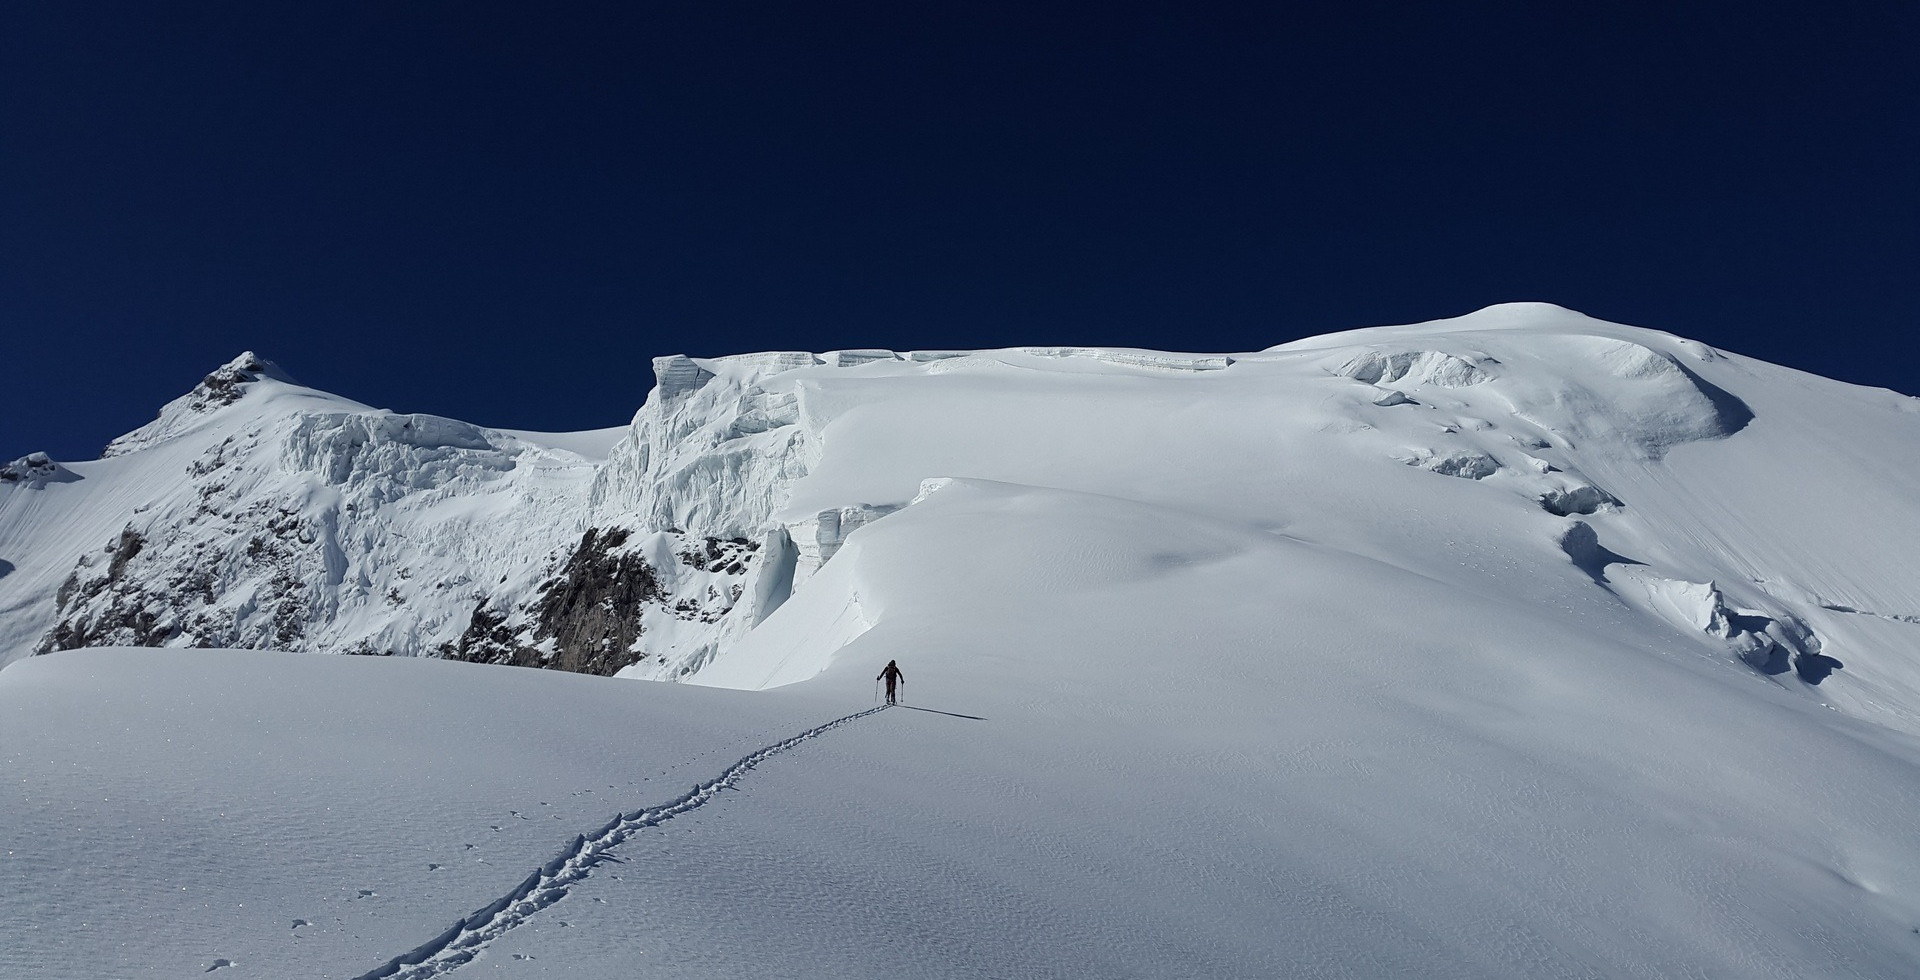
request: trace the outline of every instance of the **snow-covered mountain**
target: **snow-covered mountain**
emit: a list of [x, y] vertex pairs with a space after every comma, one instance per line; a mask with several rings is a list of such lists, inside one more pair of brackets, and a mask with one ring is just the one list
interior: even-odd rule
[[[1920, 607], [1906, 591], [1903, 514], [1916, 402], [1722, 354], [1697, 343], [1529, 303], [1414, 327], [1361, 330], [1229, 357], [1063, 347], [988, 351], [781, 353], [656, 360], [656, 387], [627, 429], [560, 435], [495, 430], [433, 416], [392, 414], [299, 386], [273, 364], [244, 353], [90, 462], [57, 463], [33, 453], [0, 470], [0, 639], [7, 656], [95, 645], [234, 647], [440, 657], [655, 678], [687, 678], [739, 642], [830, 559], [852, 531], [910, 504], [928, 479], [961, 478], [1092, 493], [1164, 505], [1314, 541], [1461, 582], [1475, 577], [1465, 553], [1574, 566], [1620, 600], [1763, 671], [1823, 675], [1835, 665], [1814, 622], [1844, 611], [1897, 622]], [[1676, 448], [1722, 441], [1736, 448], [1669, 457]]]
[[[117, 686], [193, 690], [231, 670], [246, 701], [342, 744], [404, 745], [459, 772], [491, 772], [472, 752], [509, 743], [541, 801], [475, 774], [480, 799], [406, 795], [403, 825], [471, 824], [474, 806], [525, 812], [566, 788], [555, 826], [595, 839], [594, 790], [664, 805], [569, 748], [629, 738], [652, 767], [692, 744], [796, 746], [725, 810], [726, 824], [673, 845], [613, 822], [624, 870], [545, 879], [568, 898], [567, 929], [543, 929], [540, 904], [498, 931], [446, 928], [505, 894], [565, 842], [501, 837], [486, 870], [412, 830], [329, 853], [328, 867], [395, 883], [408, 911], [317, 928], [309, 911], [331, 873], [268, 857], [271, 889], [212, 873], [263, 917], [221, 947], [240, 973], [281, 977], [322, 952], [352, 977], [439, 935], [518, 975], [615, 976], [643, 961], [613, 937], [644, 936], [656, 973], [692, 976], [1912, 976], [1920, 949], [1920, 507], [1920, 399], [1826, 380], [1662, 333], [1524, 303], [1425, 324], [1357, 330], [1229, 356], [1083, 348], [658, 358], [655, 388], [627, 428], [556, 436], [383, 412], [299, 386], [268, 362], [243, 354], [92, 462], [25, 457], [0, 472], [0, 660], [80, 646], [226, 647], [419, 656], [694, 682], [587, 696], [581, 680], [396, 661], [243, 660], [240, 654], [95, 653], [33, 659], [0, 673], [5, 745], [62, 770], [104, 750], [203, 772], [248, 771], [268, 723], [174, 714]], [[962, 717], [888, 710], [790, 744], [779, 739], [872, 703], [872, 673], [897, 657], [915, 700]], [[392, 783], [344, 765], [324, 775], [327, 805], [362, 814], [393, 805]], [[222, 921], [180, 907], [178, 925], [207, 943], [169, 946], [168, 969], [209, 966]], [[22, 852], [50, 862], [71, 839], [55, 812], [22, 804], [10, 815], [49, 839]], [[28, 792], [80, 807], [95, 783], [36, 773]], [[301, 840], [326, 835], [330, 818], [301, 804], [267, 817]], [[922, 961], [849, 923], [917, 937], [940, 957]], [[142, 791], [193, 814], [196, 776]], [[137, 740], [150, 727], [197, 746], [183, 763]], [[185, 872], [131, 845], [117, 860], [159, 878]], [[74, 975], [163, 974], [105, 954]], [[495, 706], [496, 732], [461, 721], [460, 698]], [[31, 887], [0, 921], [36, 921]], [[125, 902], [103, 877], [86, 908]], [[398, 686], [366, 706], [350, 692], [377, 682]], [[280, 703], [294, 674], [311, 704]]]

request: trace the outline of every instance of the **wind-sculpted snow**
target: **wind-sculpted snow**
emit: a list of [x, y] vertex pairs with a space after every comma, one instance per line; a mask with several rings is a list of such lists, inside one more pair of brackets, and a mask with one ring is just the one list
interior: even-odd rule
[[1490, 360], [1482, 356], [1470, 359], [1438, 351], [1393, 351], [1369, 350], [1353, 356], [1333, 369], [1333, 373], [1369, 384], [1379, 385], [1400, 382], [1458, 388], [1484, 383], [1494, 376], [1483, 366]]
[[1743, 402], [1683, 367], [1671, 356], [1628, 341], [1586, 336], [1535, 339], [1528, 344], [1530, 354], [1543, 362], [1578, 366], [1545, 384], [1537, 375], [1531, 383], [1514, 385], [1507, 394], [1515, 416], [1556, 420], [1561, 434], [1577, 442], [1592, 439], [1623, 443], [1654, 459], [1678, 444], [1726, 437], [1744, 428], [1754, 415]]
[[810, 433], [799, 422], [801, 392], [796, 388], [767, 389], [760, 379], [813, 364], [812, 355], [781, 354], [695, 361], [681, 356], [655, 359], [655, 373], [661, 380], [633, 421], [625, 439], [615, 447], [592, 489], [592, 507], [599, 519], [654, 530], [674, 529], [726, 537], [760, 533], [784, 502], [784, 491], [807, 472]]
[[1016, 349], [1022, 353], [1048, 358], [1088, 358], [1110, 364], [1154, 370], [1186, 372], [1223, 370], [1234, 362], [1229, 356], [1185, 356], [1149, 351], [1130, 351], [1075, 347], [1025, 347]]
[[[1591, 438], [1628, 446], [1645, 456], [1657, 457], [1675, 444], [1725, 437], [1745, 426], [1753, 414], [1742, 402], [1683, 367], [1671, 356], [1627, 340], [1580, 335], [1529, 337], [1506, 356], [1524, 367], [1505, 367], [1506, 362], [1482, 351], [1462, 351], [1373, 349], [1329, 359], [1331, 373], [1387, 390], [1373, 399], [1381, 407], [1418, 402], [1410, 392], [1429, 387], [1457, 391], [1453, 397], [1493, 416], [1510, 416], [1551, 434], [1547, 444], [1573, 444]], [[1491, 337], [1496, 348], [1512, 336]]]
[[[755, 799], [711, 833], [648, 851], [648, 869], [552, 934], [499, 946], [561, 971], [612, 960], [622, 935], [664, 976], [747, 976], [753, 961], [820, 963], [811, 975], [1476, 977], [1904, 975], [1911, 970], [1920, 868], [1908, 846], [1916, 759], [1906, 739], [1827, 707], [1853, 662], [1812, 689], [1798, 670], [1770, 676], [1711, 651], [1781, 633], [1724, 599], [1722, 617], [1671, 623], [1637, 604], [1629, 578], [1657, 557], [1612, 536], [1630, 510], [1577, 523], [1531, 510], [1531, 528], [1585, 528], [1566, 556], [1606, 572], [1610, 582], [1517, 554], [1519, 537], [1482, 549], [1453, 526], [1452, 578], [1387, 564], [1162, 505], [988, 481], [942, 480], [902, 512], [870, 527], [767, 624], [785, 643], [757, 634], [703, 676], [711, 682], [857, 690], [896, 652], [924, 704], [990, 719], [984, 725], [895, 712], [833, 744], [838, 766], [756, 785]], [[854, 594], [879, 624], [842, 647], [816, 626]], [[1401, 471], [1441, 492], [1487, 494], [1486, 483]], [[647, 911], [689, 893], [698, 906], [649, 925]], [[890, 946], [887, 934], [923, 935], [940, 953]], [[724, 909], [775, 909], [744, 930]], [[926, 558], [965, 548], [974, 561], [953, 567]], [[923, 808], [908, 802], [937, 784], [943, 802]], [[970, 598], [964, 615], [941, 602], [959, 592]], [[805, 900], [785, 903], [799, 873]]]
[[881, 349], [860, 349], [830, 352], [822, 356], [823, 362], [835, 367], [851, 367], [878, 361], [890, 361], [900, 359], [901, 355], [893, 351]]
[[1473, 451], [1457, 451], [1441, 454], [1423, 450], [1417, 452], [1408, 463], [1438, 474], [1476, 480], [1483, 479], [1501, 471], [1501, 465], [1492, 455]]
[[1618, 580], [1628, 599], [1684, 627], [1695, 629], [1729, 642], [1741, 658], [1765, 673], [1778, 674], [1793, 666], [1806, 678], [1815, 682], [1824, 679], [1831, 668], [1822, 671], [1821, 643], [1817, 636], [1793, 615], [1732, 606], [1714, 582], [1699, 583], [1660, 577], [1632, 564], [1609, 570], [1609, 578]]
[[1604, 490], [1587, 483], [1574, 483], [1570, 485], [1556, 487], [1546, 490], [1539, 498], [1543, 508], [1557, 516], [1590, 515], [1602, 510], [1618, 507], [1621, 503]]
[[684, 395], [698, 390], [713, 378], [713, 374], [683, 355], [655, 358], [653, 366], [656, 381], [653, 396], [664, 402], [676, 400]]
[[785, 524], [786, 534], [795, 549], [793, 577], [796, 586], [810, 577], [838, 552], [852, 532], [860, 527], [884, 517], [898, 509], [895, 505], [876, 506], [858, 504], [822, 511], [811, 517], [800, 518]]
[[493, 479], [515, 468], [518, 448], [467, 423], [424, 415], [340, 414], [301, 416], [286, 437], [283, 450], [286, 469], [313, 474], [330, 485], [364, 490], [377, 503], [389, 503], [413, 491], [443, 489], [454, 492]]

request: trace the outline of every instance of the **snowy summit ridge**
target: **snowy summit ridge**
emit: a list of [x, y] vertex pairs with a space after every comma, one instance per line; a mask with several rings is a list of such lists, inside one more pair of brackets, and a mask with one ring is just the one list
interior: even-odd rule
[[210, 373], [192, 390], [164, 406], [154, 421], [112, 441], [103, 452], [103, 459], [129, 453], [180, 434], [193, 426], [209, 413], [237, 402], [255, 382], [267, 379], [293, 385], [292, 379], [274, 363], [263, 359], [251, 351], [246, 351]]

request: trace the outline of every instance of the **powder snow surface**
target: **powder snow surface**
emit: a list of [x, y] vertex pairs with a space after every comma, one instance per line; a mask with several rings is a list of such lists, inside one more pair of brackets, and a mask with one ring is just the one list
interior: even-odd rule
[[[1920, 973], [1920, 518], [1920, 403], [1532, 304], [1429, 324], [1355, 331], [1231, 357], [1069, 348], [674, 360], [623, 444], [496, 433], [498, 449], [593, 473], [593, 520], [621, 511], [784, 527], [818, 559], [785, 602], [681, 686], [419, 660], [222, 651], [88, 650], [17, 661], [0, 673], [1, 976], [364, 977], [419, 947], [428, 967], [393, 963], [398, 976], [609, 977], [1910, 977]], [[106, 537], [119, 526], [88, 508], [47, 503], [165, 446], [74, 468], [83, 480], [0, 489], [1, 558], [48, 577], [16, 543], [53, 540], [20, 501]], [[569, 474], [523, 508], [514, 482], [486, 479], [485, 517], [561, 514], [589, 478]], [[873, 706], [875, 673], [891, 658], [905, 670], [907, 704], [812, 731]], [[657, 439], [661, 422], [738, 438]]]

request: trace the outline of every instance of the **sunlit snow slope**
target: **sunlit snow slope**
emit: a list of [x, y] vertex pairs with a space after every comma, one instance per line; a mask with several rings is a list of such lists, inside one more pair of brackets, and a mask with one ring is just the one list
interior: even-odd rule
[[[648, 403], [605, 453], [482, 429], [448, 479], [352, 500], [416, 536], [451, 513], [522, 530], [445, 547], [357, 529], [341, 581], [403, 582], [392, 569], [430, 551], [434, 581], [458, 581], [433, 626], [413, 625], [410, 600], [373, 615], [309, 615], [302, 637], [426, 636], [497, 663], [550, 663], [580, 649], [624, 651], [578, 667], [748, 691], [645, 686], [454, 664], [210, 653], [63, 653], [0, 672], [9, 791], [0, 818], [33, 846], [11, 862], [0, 944], [48, 976], [173, 976], [219, 964], [221, 976], [361, 976], [449, 936], [472, 935], [460, 956], [397, 969], [511, 976], [1100, 977], [1909, 977], [1920, 966], [1920, 533], [1920, 400], [1827, 380], [1544, 305], [1513, 305], [1431, 324], [1353, 331], [1232, 357], [1083, 349], [664, 358]], [[186, 466], [218, 441], [161, 431], [132, 451], [89, 465], [23, 461], [0, 495], [1, 610], [14, 656], [100, 608], [138, 615], [139, 550], [112, 573], [122, 530], [143, 520], [118, 468]], [[602, 779], [625, 753], [649, 772], [721, 745], [685, 768], [689, 786], [753, 751], [872, 705], [874, 673], [891, 658], [906, 670], [908, 703], [795, 742], [672, 821], [638, 827], [552, 900], [495, 930], [451, 928], [621, 813], [670, 804], [687, 790]], [[593, 789], [621, 796], [561, 813], [550, 838], [516, 836], [507, 867], [443, 879], [439, 826], [522, 806], [521, 773], [548, 798]], [[366, 930], [306, 934], [283, 923], [379, 868], [410, 891]], [[229, 846], [200, 802], [217, 788], [296, 846], [248, 853], [254, 870], [202, 874]], [[314, 745], [341, 744], [315, 793], [292, 794], [246, 760]], [[280, 432], [288, 415], [262, 398], [325, 398], [265, 377], [207, 416]], [[356, 470], [319, 472], [281, 449], [271, 473], [305, 481], [321, 514]], [[226, 920], [167, 887], [176, 877], [272, 911]], [[440, 754], [477, 773], [464, 794], [402, 785]], [[79, 605], [52, 595], [80, 553], [98, 551], [76, 581], [113, 580]], [[174, 710], [230, 675], [244, 711]], [[151, 806], [93, 804], [129, 775], [142, 775]], [[355, 705], [368, 684], [440, 718]], [[148, 958], [87, 936], [102, 911]], [[173, 616], [233, 603], [219, 583], [204, 602], [167, 606]], [[502, 745], [557, 748], [475, 756], [489, 729]], [[107, 868], [82, 856], [120, 834]], [[297, 725], [263, 724], [297, 701]], [[588, 617], [552, 595], [593, 598]], [[396, 438], [383, 422], [360, 445]]]

